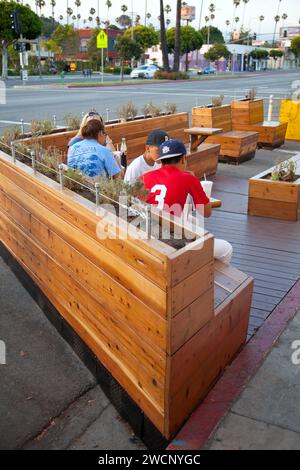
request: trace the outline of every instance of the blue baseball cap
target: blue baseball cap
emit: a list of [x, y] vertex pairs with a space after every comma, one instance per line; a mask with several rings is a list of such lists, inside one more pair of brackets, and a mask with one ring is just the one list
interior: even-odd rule
[[160, 147], [160, 157], [156, 160], [161, 160], [168, 159], [179, 156], [186, 155], [187, 151], [185, 146], [183, 142], [177, 140], [171, 139], [162, 144]]

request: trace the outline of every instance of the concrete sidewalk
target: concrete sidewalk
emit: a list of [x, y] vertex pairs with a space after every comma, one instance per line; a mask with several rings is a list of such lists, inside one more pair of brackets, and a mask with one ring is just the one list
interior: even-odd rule
[[[205, 448], [213, 450], [300, 450], [300, 366], [292, 363], [292, 354], [296, 352], [292, 347], [293, 342], [298, 340], [300, 345], [300, 309], [280, 337], [254, 377], [247, 385], [219, 426]], [[299, 353], [294, 355], [300, 360], [300, 346], [298, 345]]]
[[84, 449], [111, 450], [141, 449], [145, 446], [136, 438], [128, 424], [123, 421], [97, 384], [94, 378], [72, 350], [46, 318], [44, 314], [0, 257], [0, 340], [6, 344], [6, 365], [0, 365], [0, 449]]

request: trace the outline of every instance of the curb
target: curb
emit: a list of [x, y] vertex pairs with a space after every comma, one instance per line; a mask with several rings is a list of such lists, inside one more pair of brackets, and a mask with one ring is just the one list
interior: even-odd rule
[[115, 87], [138, 86], [147, 84], [152, 85], [156, 85], [173, 83], [188, 83], [195, 82], [199, 83], [203, 81], [213, 81], [220, 80], [237, 79], [248, 78], [256, 75], [230, 75], [232, 76], [227, 76], [217, 77], [219, 76], [211, 77], [205, 77], [198, 80], [194, 79], [178, 80], [161, 80], [147, 81], [132, 83], [134, 82], [126, 83], [127, 82], [121, 83], [115, 83], [111, 84], [107, 83], [102, 84], [82, 85], [70, 84], [72, 85], [64, 85], [68, 88], [96, 88]]
[[203, 449], [205, 445], [219, 424], [223, 417], [227, 414], [234, 402], [254, 375], [285, 329], [290, 320], [294, 317], [300, 306], [300, 280], [298, 280], [294, 286], [273, 311], [262, 326], [255, 335], [245, 346], [237, 357], [227, 369], [203, 402], [199, 406], [191, 416], [181, 430], [167, 448], [167, 450], [199, 450]]

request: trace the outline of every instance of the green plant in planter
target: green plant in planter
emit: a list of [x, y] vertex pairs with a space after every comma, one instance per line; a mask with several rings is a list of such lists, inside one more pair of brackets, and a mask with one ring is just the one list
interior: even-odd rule
[[245, 99], [250, 101], [254, 101], [257, 95], [257, 90], [254, 88], [253, 88], [248, 91], [247, 92], [245, 96]]
[[272, 181], [276, 181], [293, 182], [297, 179], [296, 170], [297, 166], [295, 162], [293, 161], [287, 161], [289, 162], [284, 162], [279, 165], [275, 167], [271, 174], [271, 177]]
[[149, 114], [153, 117], [158, 117], [162, 112], [162, 108], [159, 106], [152, 103], [152, 101], [151, 101], [148, 106], [149, 106]]
[[142, 115], [144, 115], [144, 117], [146, 117], [150, 115], [150, 104], [148, 103], [144, 105], [141, 109]]
[[115, 179], [103, 177], [99, 177], [89, 181], [89, 186], [94, 189], [95, 182], [98, 182], [100, 185], [100, 196], [99, 200], [100, 204], [111, 204], [118, 208], [118, 204], [120, 197], [128, 196], [127, 203], [129, 207], [133, 202], [133, 198], [139, 199], [145, 201], [148, 195], [148, 191], [146, 190], [142, 181], [136, 181], [134, 184], [130, 185], [126, 183], [121, 179]]
[[224, 95], [220, 95], [218, 96], [212, 97], [212, 107], [219, 107], [223, 105]]
[[42, 121], [36, 120], [32, 120], [31, 123], [31, 132], [34, 136], [45, 135], [49, 134], [52, 132], [53, 128], [53, 123], [49, 120], [40, 120]]
[[5, 130], [1, 136], [0, 139], [0, 149], [4, 151], [5, 152], [7, 152], [8, 148], [6, 147], [11, 147], [12, 142], [16, 141], [17, 140], [21, 137], [21, 130], [18, 126], [14, 128], [10, 128]]
[[138, 112], [138, 109], [131, 100], [129, 102], [123, 105], [119, 108], [119, 116], [121, 120], [125, 120], [133, 119], [137, 116]]
[[71, 113], [67, 113], [64, 117], [64, 121], [66, 125], [69, 130], [78, 130], [80, 127], [81, 123], [81, 119], [77, 116]]
[[175, 114], [177, 111], [177, 104], [175, 103], [167, 103], [166, 102], [165, 107], [166, 114]]
[[[64, 187], [72, 191], [79, 192], [80, 192], [84, 189], [82, 185], [86, 186], [90, 186], [86, 176], [84, 174], [77, 170], [75, 170], [69, 167], [65, 172], [64, 170]], [[59, 181], [59, 175], [57, 175], [57, 181]]]

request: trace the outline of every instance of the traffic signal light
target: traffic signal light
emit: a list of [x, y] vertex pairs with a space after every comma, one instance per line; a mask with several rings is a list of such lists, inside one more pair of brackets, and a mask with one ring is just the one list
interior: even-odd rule
[[18, 52], [26, 52], [31, 50], [31, 46], [30, 43], [18, 43], [14, 45], [14, 49]]
[[21, 23], [19, 11], [16, 8], [10, 15], [11, 23], [11, 27], [15, 35], [16, 36], [20, 36], [22, 32], [21, 29]]
[[253, 40], [257, 40], [257, 35], [255, 32], [253, 35]]

